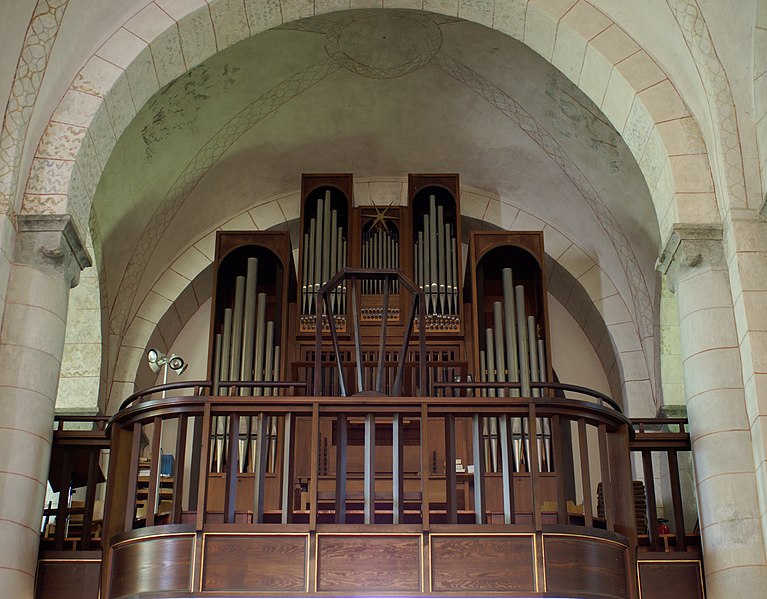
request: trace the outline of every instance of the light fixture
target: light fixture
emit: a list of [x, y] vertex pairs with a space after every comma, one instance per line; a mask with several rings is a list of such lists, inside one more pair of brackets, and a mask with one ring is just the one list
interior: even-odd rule
[[[164, 368], [163, 381], [163, 385], [167, 384], [168, 374], [168, 370], [173, 370], [177, 375], [181, 375], [187, 368], [188, 365], [183, 358], [175, 354], [167, 355], [151, 347], [147, 352], [147, 358], [150, 368], [155, 374], [159, 373], [160, 369]], [[165, 399], [166, 393], [164, 389], [161, 396]]]

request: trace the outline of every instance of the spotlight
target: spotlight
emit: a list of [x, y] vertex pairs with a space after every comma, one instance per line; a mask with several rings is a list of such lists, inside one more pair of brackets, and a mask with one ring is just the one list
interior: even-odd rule
[[168, 367], [172, 370], [178, 375], [182, 374], [186, 369], [187, 365], [181, 357], [176, 355], [172, 355], [168, 361]]
[[[175, 354], [167, 355], [151, 347], [147, 352], [147, 358], [150, 369], [156, 374], [164, 367], [163, 385], [167, 384], [168, 374], [169, 369], [174, 371], [177, 375], [181, 375], [187, 368], [187, 364], [183, 358]], [[165, 399], [166, 393], [164, 389], [161, 396]]]

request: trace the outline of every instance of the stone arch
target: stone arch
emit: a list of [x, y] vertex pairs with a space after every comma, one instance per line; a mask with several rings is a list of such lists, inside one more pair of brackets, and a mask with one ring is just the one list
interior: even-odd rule
[[[317, 10], [316, 3], [288, 0], [237, 3], [218, 0], [194, 7], [156, 0], [125, 22], [83, 66], [52, 116], [35, 153], [22, 202], [22, 213], [70, 213], [82, 230], [86, 230], [92, 198], [102, 170], [117, 139], [138, 110], [159, 88], [215, 53], [251, 35], [305, 17], [348, 7], [330, 3]], [[716, 222], [719, 217], [708, 158], [700, 129], [665, 72], [616, 23], [585, 0], [568, 0], [560, 3], [482, 2], [467, 7], [456, 0], [441, 4], [437, 12], [482, 24], [507, 34], [529, 46], [570, 78], [606, 115], [635, 156], [650, 189], [663, 237], [675, 222]], [[411, 8], [422, 9], [421, 2], [413, 2]], [[403, 2], [392, 2], [400, 9]]]
[[[499, 228], [539, 228], [543, 230], [547, 247], [547, 267], [549, 291], [565, 308], [584, 332], [596, 353], [608, 378], [612, 395], [637, 415], [651, 415], [657, 407], [651, 400], [652, 386], [640, 339], [626, 303], [608, 277], [590, 256], [562, 233], [530, 213], [510, 204], [503, 206], [513, 212], [502, 217], [501, 200], [492, 194], [463, 187], [460, 194], [476, 201], [462, 203], [462, 218], [475, 222], [484, 222]], [[269, 199], [229, 219], [187, 247], [155, 281], [130, 324], [120, 346], [107, 409], [109, 414], [138, 387], [153, 382], [143, 357], [149, 345], [167, 351], [187, 320], [210, 296], [215, 230], [251, 229], [262, 230], [278, 227], [290, 227], [298, 218], [300, 193], [296, 191]], [[393, 202], [404, 206], [407, 200], [406, 178], [385, 177], [355, 180], [355, 198], [358, 203], [373, 199], [378, 204]]]

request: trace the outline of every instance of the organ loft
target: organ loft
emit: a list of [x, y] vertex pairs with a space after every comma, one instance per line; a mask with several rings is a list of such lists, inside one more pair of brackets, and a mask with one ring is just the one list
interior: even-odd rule
[[[58, 436], [82, 447], [54, 452], [52, 475], [64, 489], [84, 469], [85, 501], [49, 509], [43, 547], [60, 557], [66, 547], [86, 552], [103, 542], [104, 561], [93, 580], [102, 597], [187, 596], [348, 596], [352, 595], [655, 598], [703, 596], [702, 567], [697, 532], [685, 526], [676, 452], [690, 448], [684, 420], [630, 421], [618, 403], [601, 392], [559, 381], [552, 359], [543, 232], [480, 230], [461, 218], [458, 174], [410, 174], [406, 205], [355, 204], [352, 174], [307, 174], [303, 175], [297, 231], [219, 231], [215, 238], [207, 380], [166, 384], [136, 392], [106, 424], [110, 450], [104, 514], [96, 514], [96, 443], [62, 427]], [[657, 516], [653, 453], [668, 456], [671, 526]], [[65, 576], [53, 560], [42, 563], [39, 597], [48, 597]]]

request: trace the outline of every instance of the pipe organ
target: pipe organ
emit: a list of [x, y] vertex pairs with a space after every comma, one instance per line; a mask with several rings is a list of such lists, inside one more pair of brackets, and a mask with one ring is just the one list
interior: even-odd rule
[[[475, 302], [474, 321], [476, 356], [475, 369], [481, 382], [519, 383], [519, 389], [483, 389], [482, 394], [490, 397], [505, 396], [538, 397], [542, 393], [534, 384], [551, 381], [547, 320], [547, 311], [543, 267], [543, 234], [538, 232], [473, 232], [471, 240], [471, 262]], [[530, 440], [521, 420], [517, 419], [512, 424], [514, 463], [517, 471], [527, 469], [530, 452]], [[551, 424], [545, 418], [537, 421], [539, 471], [549, 471], [551, 467]], [[487, 418], [482, 422], [486, 439], [487, 468], [496, 472], [498, 461], [497, 441], [498, 435], [498, 424], [495, 419]]]
[[[214, 395], [235, 393], [226, 383], [251, 382], [269, 382], [283, 380], [285, 348], [287, 344], [287, 332], [286, 319], [294, 274], [289, 237], [286, 233], [257, 233], [219, 232], [217, 236], [214, 282], [215, 293], [212, 304], [210, 369]], [[253, 469], [256, 447], [254, 440], [255, 424], [251, 419], [241, 419], [239, 428], [238, 461], [242, 472]], [[213, 429], [214, 442], [211, 454], [211, 469], [221, 472], [225, 463], [228, 423], [224, 418], [215, 418]], [[261, 386], [241, 387], [236, 391], [241, 395], [269, 396], [278, 392], [275, 388]], [[269, 421], [267, 429], [276, 437], [276, 422]], [[274, 447], [269, 461], [274, 462]]]
[[[308, 175], [304, 177], [302, 184], [301, 240], [299, 266], [301, 277], [300, 317], [299, 332], [310, 332], [315, 330], [318, 311], [318, 292], [331, 276], [348, 265], [349, 217], [351, 186], [351, 176], [342, 175], [325, 177]], [[341, 287], [329, 298], [331, 311], [339, 328], [345, 329], [346, 299], [346, 289]]]
[[[466, 397], [536, 397], [542, 393], [541, 384], [554, 379], [551, 361], [545, 285], [543, 235], [539, 232], [470, 232], [467, 273], [463, 269], [458, 175], [409, 175], [407, 205], [384, 204], [354, 205], [352, 175], [304, 175], [299, 229], [292, 242], [298, 246], [298, 277], [294, 274], [289, 233], [218, 233], [211, 343], [211, 375], [217, 394], [279, 394], [265, 385], [227, 387], [226, 382], [308, 381], [307, 394], [320, 395], [391, 394], [401, 387], [402, 396], [437, 395], [439, 383], [480, 383]], [[547, 419], [512, 418], [507, 424], [492, 416], [483, 416], [474, 433], [471, 423], [457, 423], [455, 428], [468, 438], [481, 435], [484, 473], [500, 473], [504, 450], [515, 473], [527, 473], [532, 459], [537, 459], [539, 472], [553, 474], [552, 423]], [[240, 473], [252, 472], [262, 446], [270, 472], [274, 470], [280, 451], [276, 438], [288, 425], [275, 418], [241, 417], [236, 432], [223, 417], [215, 419], [212, 435], [211, 472], [220, 472], [228, 459], [237, 459]], [[326, 460], [339, 432], [323, 424], [320, 446]], [[448, 456], [434, 452], [431, 469], [435, 475], [453, 468]], [[400, 281], [423, 293], [423, 303], [404, 288]], [[293, 424], [297, 438], [308, 434], [300, 420]], [[426, 334], [426, 352], [417, 346], [421, 326]], [[426, 362], [425, 379], [418, 368], [421, 357]], [[350, 472], [360, 465], [349, 459]], [[238, 439], [236, 452], [229, 440]], [[258, 431], [267, 437], [259, 444]]]
[[458, 176], [440, 175], [411, 175], [409, 179], [410, 203], [412, 213], [413, 273], [416, 283], [423, 289], [426, 300], [426, 313], [423, 318], [427, 331], [446, 333], [460, 332], [460, 302], [461, 278], [459, 267], [461, 263], [460, 211], [458, 201]]

